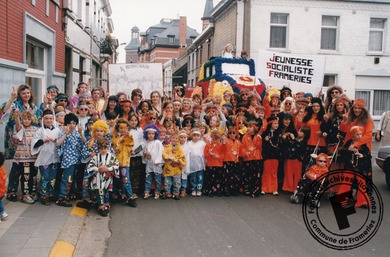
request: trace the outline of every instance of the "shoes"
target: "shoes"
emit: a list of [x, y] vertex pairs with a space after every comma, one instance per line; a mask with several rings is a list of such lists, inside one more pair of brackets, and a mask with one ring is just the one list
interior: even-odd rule
[[35, 203], [34, 199], [29, 195], [24, 195], [21, 200], [23, 200], [21, 201], [27, 204], [31, 204]]
[[200, 197], [201, 195], [202, 197], [202, 192], [201, 191], [197, 191], [196, 194], [196, 196]]
[[160, 194], [159, 193], [155, 193], [154, 199], [157, 200], [160, 198]]
[[16, 194], [14, 193], [9, 193], [11, 194], [7, 194], [7, 198], [8, 200], [13, 202], [17, 202], [18, 198]]
[[180, 198], [185, 198], [187, 195], [185, 191], [181, 191], [180, 194]]
[[132, 195], [133, 200], [134, 199], [138, 199], [138, 195], [134, 193]]
[[137, 204], [135, 199], [130, 198], [128, 199], [126, 204], [129, 206], [134, 208], [137, 207]]
[[40, 200], [43, 205], [48, 206], [50, 205], [50, 201], [49, 196], [45, 195], [46, 196], [41, 196], [41, 199]]
[[265, 195], [266, 193], [263, 191], [261, 191], [261, 195]]
[[191, 192], [191, 196], [197, 196], [197, 192], [193, 191]]
[[0, 216], [0, 221], [2, 221], [7, 220], [8, 216], [8, 214], [4, 211]]
[[31, 197], [35, 202], [38, 201], [38, 194], [34, 193], [30, 195], [32, 196]]
[[85, 199], [84, 200], [77, 202], [76, 205], [77, 207], [89, 210], [92, 204], [92, 201], [89, 201]]
[[165, 194], [166, 198], [171, 198], [172, 197], [172, 193], [168, 192], [166, 193]]
[[144, 198], [142, 198], [146, 200], [149, 199], [150, 195], [150, 194], [145, 192], [144, 194]]
[[98, 210], [99, 214], [103, 217], [107, 217], [109, 214], [109, 207], [107, 206], [102, 206], [98, 208]]
[[175, 200], [180, 200], [180, 198], [179, 194], [174, 194], [172, 198]]
[[63, 198], [59, 198], [56, 203], [58, 206], [68, 207], [72, 207], [72, 204], [67, 200]]
[[274, 192], [273, 193], [274, 196], [276, 196], [280, 194], [276, 191]]

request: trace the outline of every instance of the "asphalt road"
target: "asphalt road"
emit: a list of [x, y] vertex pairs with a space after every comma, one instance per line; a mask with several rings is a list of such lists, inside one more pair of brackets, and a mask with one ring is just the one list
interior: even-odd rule
[[[374, 164], [374, 170], [373, 175], [375, 184], [379, 190], [384, 203], [384, 218], [378, 231], [370, 241], [358, 248], [346, 251], [339, 251], [330, 249], [317, 242], [308, 231], [304, 223], [302, 212], [302, 205], [289, 203], [290, 194], [282, 193], [278, 196], [266, 195], [255, 199], [243, 196], [237, 197], [217, 197], [211, 198], [205, 197], [195, 198], [190, 196], [179, 201], [169, 200], [139, 199], [137, 208], [132, 208], [119, 204], [113, 206], [109, 223], [110, 237], [106, 242], [107, 246], [104, 256], [128, 256], [141, 257], [145, 256], [178, 257], [185, 256], [189, 257], [208, 256], [212, 257], [227, 256], [353, 256], [389, 256], [390, 246], [390, 219], [388, 219], [390, 194], [385, 185], [383, 172]], [[320, 212], [325, 217], [332, 208], [328, 199], [324, 199], [321, 203]], [[362, 219], [367, 211], [366, 209], [357, 209], [356, 220]], [[377, 155], [374, 148], [373, 156]], [[330, 216], [324, 218], [331, 220]]]

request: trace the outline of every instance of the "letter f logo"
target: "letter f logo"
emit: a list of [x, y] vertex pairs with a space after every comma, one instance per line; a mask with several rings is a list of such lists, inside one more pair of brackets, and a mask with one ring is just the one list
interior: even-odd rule
[[[342, 230], [350, 227], [350, 225], [347, 216], [357, 213], [355, 208], [354, 205], [350, 205], [348, 204], [348, 200], [352, 197], [351, 192], [346, 192], [330, 197], [330, 200], [335, 216], [339, 229]], [[341, 204], [346, 201], [347, 201], [347, 205], [343, 205]]]

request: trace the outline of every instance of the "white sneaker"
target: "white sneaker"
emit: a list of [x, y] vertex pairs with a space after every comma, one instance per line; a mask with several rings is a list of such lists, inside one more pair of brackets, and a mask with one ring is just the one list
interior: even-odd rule
[[199, 197], [202, 196], [202, 192], [200, 191], [199, 191], [195, 194]]
[[261, 191], [261, 195], [265, 195], [266, 193], [263, 191]]
[[7, 220], [8, 216], [9, 215], [5, 212], [3, 212], [0, 216], [0, 220]]
[[273, 193], [274, 196], [276, 196], [280, 194], [276, 191], [274, 192]]
[[197, 192], [193, 191], [191, 192], [191, 196], [196, 196], [197, 194]]

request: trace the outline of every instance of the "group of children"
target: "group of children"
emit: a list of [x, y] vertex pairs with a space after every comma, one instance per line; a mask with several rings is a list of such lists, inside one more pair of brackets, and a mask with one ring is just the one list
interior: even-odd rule
[[[189, 193], [193, 196], [236, 196], [242, 194], [254, 197], [269, 193], [277, 196], [280, 189], [287, 192], [293, 192], [303, 185], [301, 177], [307, 171], [305, 178], [312, 180], [328, 170], [330, 151], [319, 142], [332, 134], [342, 139], [342, 132], [339, 127], [341, 120], [325, 118], [322, 101], [315, 97], [308, 106], [307, 100], [288, 98], [283, 102], [286, 106], [301, 102], [300, 110], [293, 109], [278, 111], [273, 107], [273, 100], [263, 102], [267, 108], [262, 106], [255, 93], [251, 96], [259, 103], [252, 106], [252, 98], [246, 99], [244, 93], [241, 105], [221, 103], [193, 104], [185, 114], [181, 113], [180, 102], [192, 103], [187, 99], [164, 102], [161, 110], [148, 109], [148, 104], [134, 112], [128, 100], [119, 101], [112, 97], [123, 109], [119, 116], [114, 110], [119, 106], [112, 105], [113, 112], [108, 112], [99, 119], [85, 118], [64, 109], [47, 109], [42, 112], [41, 127], [32, 126], [32, 122], [35, 117], [30, 110], [13, 112], [17, 116], [14, 137], [17, 146], [9, 178], [7, 197], [10, 201], [17, 201], [18, 186], [20, 181], [23, 202], [30, 204], [39, 199], [44, 206], [54, 201], [60, 206], [71, 207], [71, 200], [77, 197], [82, 200], [76, 205], [85, 209], [95, 204], [101, 216], [108, 216], [110, 209], [110, 200], [123, 199], [130, 207], [136, 207], [138, 195], [142, 194], [144, 199], [181, 199]], [[345, 132], [352, 138], [344, 144], [344, 161], [353, 164], [351, 168], [359, 172], [362, 163], [369, 165], [371, 156], [366, 144], [360, 143], [362, 130], [358, 125]], [[316, 148], [319, 152], [314, 165], [310, 162], [313, 142], [317, 142]], [[0, 203], [0, 217], [4, 220], [7, 216]], [[137, 169], [141, 169], [140, 176], [136, 178], [132, 175]], [[36, 185], [38, 169], [40, 173], [40, 185]], [[238, 98], [232, 95], [230, 101], [234, 103]], [[0, 198], [5, 193], [0, 184]], [[336, 133], [331, 128], [337, 122]], [[79, 125], [82, 118], [85, 127]], [[133, 191], [135, 186], [143, 190]], [[365, 171], [371, 171], [371, 167], [367, 166]], [[128, 112], [123, 111], [130, 106]]]

